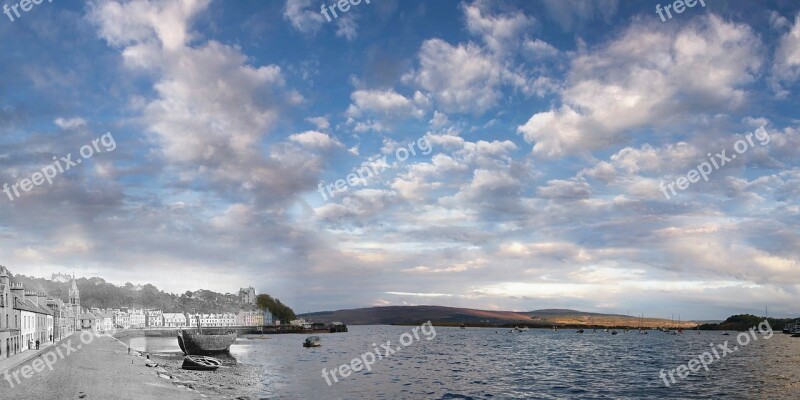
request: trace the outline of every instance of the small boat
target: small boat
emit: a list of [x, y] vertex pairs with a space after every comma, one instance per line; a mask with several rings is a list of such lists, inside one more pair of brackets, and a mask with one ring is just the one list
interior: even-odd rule
[[584, 332], [584, 329], [579, 329], [575, 332], [581, 334], [585, 333]]
[[460, 329], [466, 329], [465, 324], [463, 323], [460, 324]]
[[318, 336], [309, 336], [311, 337], [307, 337], [303, 343], [303, 347], [320, 347], [321, 345], [321, 338]]
[[727, 336], [731, 335], [727, 332], [723, 333], [723, 336]]
[[800, 333], [795, 333], [790, 336], [792, 337], [800, 337]]
[[530, 329], [526, 326], [518, 330], [521, 332], [524, 332], [529, 330]]
[[215, 370], [221, 366], [222, 362], [216, 358], [205, 356], [189, 355], [184, 358], [182, 368], [188, 370], [211, 371]]

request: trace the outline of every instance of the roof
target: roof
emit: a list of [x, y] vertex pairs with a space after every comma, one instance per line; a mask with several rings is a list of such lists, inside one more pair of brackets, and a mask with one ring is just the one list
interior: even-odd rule
[[46, 307], [43, 308], [38, 306], [30, 301], [25, 299], [21, 297], [13, 296], [14, 300], [14, 309], [31, 312], [39, 314], [43, 314], [53, 316], [53, 311]]

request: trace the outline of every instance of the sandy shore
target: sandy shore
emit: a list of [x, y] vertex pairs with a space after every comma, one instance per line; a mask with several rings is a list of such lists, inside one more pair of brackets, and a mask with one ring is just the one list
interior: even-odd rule
[[[77, 334], [51, 350], [52, 354], [48, 356], [48, 352], [9, 371], [6, 379], [2, 374], [0, 398], [19, 399], [103, 399], [168, 399], [172, 400], [197, 399], [228, 399], [249, 400], [260, 399], [256, 394], [259, 380], [256, 367], [242, 364], [233, 364], [212, 372], [188, 371], [181, 369], [182, 357], [151, 357], [150, 361], [134, 350], [129, 356], [126, 346], [116, 339], [104, 336], [82, 343]], [[43, 365], [47, 357], [51, 360], [52, 370]]]

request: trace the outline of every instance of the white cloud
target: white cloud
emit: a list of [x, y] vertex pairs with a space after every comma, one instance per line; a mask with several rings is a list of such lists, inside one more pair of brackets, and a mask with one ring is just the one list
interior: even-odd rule
[[[663, 126], [679, 117], [710, 110], [725, 110], [740, 106], [746, 101], [746, 93], [743, 87], [753, 81], [761, 63], [759, 56], [761, 44], [754, 32], [747, 26], [726, 22], [714, 15], [676, 31], [654, 28], [649, 24], [636, 23], [625, 31], [619, 38], [595, 51], [579, 55], [572, 62], [568, 85], [561, 93], [563, 106], [535, 114], [517, 129], [527, 142], [534, 144], [533, 151], [537, 155], [550, 158], [599, 149], [623, 140], [631, 129], [649, 126]], [[713, 73], [698, 73], [698, 71], [713, 71]]]
[[800, 76], [800, 14], [796, 14], [794, 24], [789, 31], [782, 35], [775, 53], [775, 58], [773, 66], [773, 72], [777, 80], [791, 83], [797, 80]]
[[316, 131], [307, 131], [300, 133], [294, 134], [289, 137], [290, 141], [297, 143], [309, 148], [327, 150], [334, 147], [342, 147], [342, 145], [339, 141], [324, 133]]
[[67, 130], [74, 129], [85, 126], [87, 122], [83, 118], [77, 117], [67, 119], [59, 117], [54, 120], [54, 123], [61, 128]]
[[[429, 103], [428, 99], [419, 92], [416, 92], [412, 98], [407, 98], [393, 90], [357, 90], [351, 94], [352, 103], [348, 108], [345, 114], [351, 118], [358, 118], [368, 116], [373, 116], [389, 123], [407, 118], [421, 118], [425, 116]], [[379, 125], [383, 127], [383, 122]]]
[[290, 22], [295, 29], [305, 34], [316, 33], [325, 21], [325, 19], [320, 10], [314, 7], [318, 4], [310, 0], [287, 0], [284, 9], [284, 18]]
[[490, 3], [481, 1], [477, 1], [470, 5], [462, 4], [462, 8], [467, 20], [467, 27], [470, 33], [480, 36], [481, 38], [492, 51], [499, 53], [504, 53], [512, 50], [515, 44], [519, 42], [525, 31], [534, 23], [534, 18], [525, 16], [522, 12], [503, 15], [489, 15], [485, 10]]

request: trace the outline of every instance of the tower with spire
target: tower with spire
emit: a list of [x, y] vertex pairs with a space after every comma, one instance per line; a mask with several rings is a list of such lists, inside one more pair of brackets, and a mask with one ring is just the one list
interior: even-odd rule
[[80, 329], [80, 322], [79, 317], [81, 313], [80, 301], [80, 297], [79, 292], [73, 272], [73, 274], [71, 282], [71, 286], [69, 290], [69, 306], [73, 312], [75, 319], [75, 329], [78, 330]]

